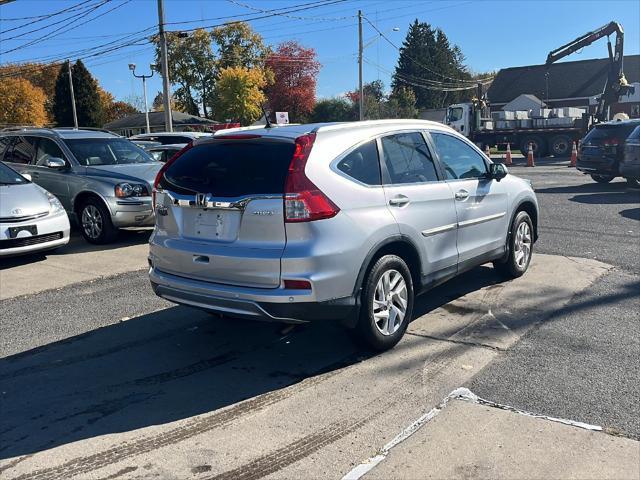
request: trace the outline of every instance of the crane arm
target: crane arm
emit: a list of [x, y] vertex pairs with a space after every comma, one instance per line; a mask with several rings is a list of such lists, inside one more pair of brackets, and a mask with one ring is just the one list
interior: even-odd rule
[[608, 24], [601, 27], [593, 31], [587, 33], [556, 49], [550, 52], [547, 57], [546, 64], [547, 66], [571, 54], [580, 49], [593, 43], [601, 38], [608, 36], [614, 33], [616, 33], [619, 37], [624, 35], [624, 32], [620, 24], [612, 21]]

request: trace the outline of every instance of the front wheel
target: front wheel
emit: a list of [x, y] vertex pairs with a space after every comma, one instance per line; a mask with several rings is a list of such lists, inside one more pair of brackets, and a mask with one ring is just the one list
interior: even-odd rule
[[634, 189], [639, 189], [640, 187], [640, 179], [636, 178], [626, 178], [627, 184], [628, 187]]
[[519, 211], [513, 221], [511, 229], [511, 234], [509, 238], [508, 253], [506, 259], [501, 260], [493, 263], [494, 267], [501, 276], [508, 278], [517, 278], [523, 275], [527, 270], [530, 263], [533, 250], [533, 225], [530, 217], [526, 211]]
[[413, 283], [409, 269], [404, 261], [396, 255], [386, 255], [377, 260], [366, 278], [362, 294], [362, 302], [360, 316], [354, 332], [357, 340], [373, 350], [382, 351], [390, 349], [398, 343], [404, 334], [411, 319], [414, 299]]
[[615, 178], [612, 176], [606, 175], [590, 174], [591, 178], [598, 183], [605, 184], [610, 182]]
[[95, 244], [104, 244], [113, 242], [116, 239], [118, 231], [112, 224], [110, 213], [99, 199], [90, 198], [84, 202], [80, 208], [79, 213], [81, 231], [84, 238], [89, 242]]

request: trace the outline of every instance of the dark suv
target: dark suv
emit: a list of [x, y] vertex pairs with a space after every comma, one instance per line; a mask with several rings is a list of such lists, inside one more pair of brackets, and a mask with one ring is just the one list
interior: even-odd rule
[[620, 174], [626, 178], [630, 185], [636, 188], [640, 187], [640, 124], [633, 131], [626, 139], [624, 149], [624, 155], [620, 165]]
[[603, 123], [597, 125], [589, 131], [582, 141], [577, 162], [577, 170], [590, 175], [597, 183], [608, 183], [616, 177], [623, 175], [620, 171], [620, 164], [624, 154], [625, 141], [634, 129], [640, 125], [640, 120], [628, 120]]

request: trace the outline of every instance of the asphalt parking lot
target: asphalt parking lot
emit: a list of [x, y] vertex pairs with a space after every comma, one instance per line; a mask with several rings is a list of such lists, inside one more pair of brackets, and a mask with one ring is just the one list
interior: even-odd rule
[[[562, 448], [583, 451], [563, 472], [586, 473], [578, 468], [596, 456], [618, 462], [612, 471], [602, 459], [601, 477], [637, 476], [640, 405], [640, 321], [640, 192], [629, 190], [621, 180], [602, 186], [566, 166], [566, 161], [543, 160], [533, 169], [520, 166], [519, 157], [511, 172], [532, 179], [541, 205], [541, 235], [530, 273], [515, 281], [502, 283], [489, 266], [480, 267], [422, 296], [408, 334], [393, 351], [373, 356], [356, 348], [338, 325], [321, 323], [291, 329], [278, 325], [216, 318], [189, 308], [175, 306], [152, 295], [145, 272], [147, 233], [128, 232], [109, 249], [90, 248], [77, 239], [55, 255], [8, 260], [0, 264], [0, 305], [3, 336], [0, 340], [0, 474], [5, 478], [296, 478], [341, 477], [368, 458], [458, 387], [466, 387], [483, 398], [529, 412], [601, 426], [608, 433], [586, 432], [588, 440], [578, 442], [576, 428], [523, 423], [491, 411], [466, 409], [453, 402], [446, 413], [368, 474], [372, 478], [420, 476], [425, 470], [400, 470], [400, 465], [420, 465], [426, 448], [451, 443], [451, 449], [438, 451], [439, 464], [449, 464], [456, 476], [508, 478], [518, 472], [488, 470], [490, 458], [451, 457], [451, 451], [466, 448], [448, 437], [462, 419], [482, 425], [505, 421], [505, 437], [494, 442], [514, 447], [506, 456], [527, 451], [527, 433], [546, 431], [539, 439], [563, 459]], [[488, 427], [486, 437], [474, 437], [490, 451], [494, 440]], [[551, 477], [559, 471], [544, 470]]]

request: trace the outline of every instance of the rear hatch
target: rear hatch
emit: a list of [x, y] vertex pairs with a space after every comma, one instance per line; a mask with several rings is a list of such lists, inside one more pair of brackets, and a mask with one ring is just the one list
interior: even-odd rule
[[580, 153], [580, 159], [588, 161], [590, 160], [594, 161], [599, 158], [608, 159], [617, 159], [621, 157], [625, 140], [635, 127], [633, 124], [622, 124], [609, 123], [596, 126], [587, 134], [582, 142]]
[[286, 242], [283, 206], [283, 194], [288, 171], [295, 147], [293, 139], [238, 135], [199, 142], [186, 150], [167, 166], [157, 185], [157, 226], [153, 248], [154, 266], [161, 271], [204, 281], [261, 288], [277, 288], [280, 284], [280, 261]]

